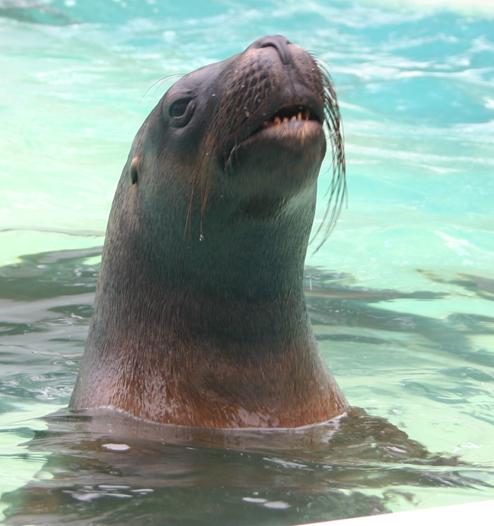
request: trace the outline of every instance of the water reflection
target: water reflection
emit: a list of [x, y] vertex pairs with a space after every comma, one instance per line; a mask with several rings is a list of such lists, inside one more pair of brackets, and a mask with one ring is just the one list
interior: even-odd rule
[[463, 465], [452, 457], [433, 455], [385, 420], [371, 417], [359, 410], [352, 410], [349, 415], [327, 424], [294, 431], [213, 431], [153, 425], [117, 414], [75, 415], [61, 413], [48, 418], [48, 431], [37, 432], [28, 449], [51, 454], [36, 480], [6, 496], [8, 524], [77, 524], [82, 520], [97, 518], [97, 524], [153, 524], [165, 520], [182, 524], [232, 524], [287, 524], [386, 512], [388, 501], [398, 496], [413, 499], [412, 493], [403, 492], [403, 487], [477, 487], [490, 485], [470, 475], [471, 466]]

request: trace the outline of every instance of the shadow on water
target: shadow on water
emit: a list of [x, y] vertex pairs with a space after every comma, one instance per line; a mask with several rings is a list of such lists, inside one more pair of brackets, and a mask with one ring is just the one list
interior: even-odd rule
[[[425, 342], [425, 348], [434, 349], [434, 353], [447, 353], [470, 363], [494, 367], [494, 354], [487, 350], [477, 349], [474, 353], [468, 336], [472, 334], [485, 334], [494, 335], [493, 318], [489, 316], [459, 313], [452, 313], [445, 319], [438, 319], [420, 315], [400, 312], [374, 306], [378, 302], [404, 299], [417, 300], [437, 300], [447, 298], [449, 294], [426, 291], [403, 292], [383, 289], [361, 289], [353, 287], [333, 285], [335, 281], [351, 281], [348, 276], [310, 269], [310, 282], [306, 279], [306, 293], [312, 325], [341, 327], [341, 331], [335, 334], [316, 334], [317, 340], [350, 341], [374, 344], [389, 343], [386, 339], [362, 336], [348, 328], [371, 329], [377, 333], [383, 331], [387, 334], [410, 334], [415, 336], [409, 340], [415, 343], [417, 336]], [[436, 275], [434, 281], [451, 285], [463, 286], [467, 291], [474, 290], [478, 296], [487, 299], [492, 299], [493, 280], [477, 276], [468, 275], [468, 279], [461, 279], [462, 273], [457, 279], [440, 280]]]
[[[307, 429], [286, 431], [211, 431], [154, 425], [116, 414], [73, 415], [63, 411], [46, 418], [47, 431], [36, 431], [27, 446], [26, 459], [33, 453], [47, 459], [40, 472], [26, 485], [4, 496], [8, 524], [268, 524], [289, 524], [381, 513], [396, 501], [414, 501], [413, 488], [491, 488], [488, 482], [473, 474], [483, 468], [465, 465], [453, 457], [432, 454], [384, 419], [368, 416], [364, 411], [353, 408], [345, 418]], [[86, 337], [99, 264], [93, 263], [101, 248], [27, 255], [17, 264], [0, 268], [0, 388], [2, 411], [39, 400], [67, 403]], [[383, 334], [410, 333], [428, 340], [436, 352], [454, 353], [473, 362], [494, 364], [489, 354], [472, 353], [467, 335], [470, 330], [487, 329], [483, 319], [452, 317], [442, 320], [395, 312], [376, 306], [377, 302], [395, 299], [440, 299], [446, 294], [358, 289], [341, 283], [350, 277], [307, 269], [307, 300], [318, 340], [352, 341], [371, 346], [387, 342]], [[32, 436], [32, 430], [14, 426], [7, 430], [20, 436]], [[372, 328], [378, 336], [361, 336], [355, 329]]]
[[[419, 270], [419, 272], [434, 282], [443, 284], [454, 285], [462, 288], [475, 294], [480, 298], [494, 301], [494, 279], [487, 278], [482, 276], [478, 276], [466, 273], [458, 273], [453, 279], [446, 279], [433, 272], [423, 270]], [[491, 322], [494, 318], [490, 318]]]

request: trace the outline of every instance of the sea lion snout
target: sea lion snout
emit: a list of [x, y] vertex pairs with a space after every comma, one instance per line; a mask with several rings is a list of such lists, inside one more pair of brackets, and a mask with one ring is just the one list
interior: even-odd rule
[[217, 120], [228, 123], [222, 134], [222, 164], [226, 175], [239, 195], [250, 198], [256, 195], [263, 199], [268, 195], [286, 200], [299, 196], [301, 191], [309, 185], [314, 185], [326, 150], [326, 141], [323, 129], [325, 122], [325, 78], [313, 57], [302, 48], [293, 44], [283, 35], [264, 36], [251, 44], [227, 65]]
[[285, 36], [281, 35], [275, 35], [273, 36], [266, 36], [259, 39], [252, 43], [247, 49], [256, 49], [269, 47], [273, 47], [277, 52], [280, 58], [282, 63], [286, 65], [290, 62], [291, 56], [291, 52], [290, 47], [291, 43]]
[[286, 37], [279, 35], [262, 37], [251, 44], [226, 67], [224, 100], [229, 106], [238, 108], [243, 126], [269, 124], [281, 112], [280, 118], [295, 117], [300, 113], [300, 119], [312, 119], [324, 123], [324, 77], [313, 57], [304, 49], [291, 43]]

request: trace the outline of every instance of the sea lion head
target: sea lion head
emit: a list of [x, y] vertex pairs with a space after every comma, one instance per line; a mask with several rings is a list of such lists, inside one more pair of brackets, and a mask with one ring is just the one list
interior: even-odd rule
[[[332, 147], [335, 171], [332, 186], [333, 208], [339, 208], [344, 190], [344, 158], [338, 104], [329, 77], [310, 54], [278, 35], [259, 38], [241, 53], [226, 60], [206, 66], [184, 76], [167, 91], [144, 123], [135, 141], [129, 158], [127, 183], [136, 184], [145, 208], [155, 210], [159, 205], [155, 199], [162, 199], [162, 205], [181, 209], [183, 231], [194, 238], [204, 237], [209, 224], [230, 223], [241, 216], [263, 221], [278, 218], [302, 207], [311, 226], [315, 204], [317, 178], [326, 150], [325, 126]], [[164, 203], [167, 195], [173, 196], [173, 203]]]

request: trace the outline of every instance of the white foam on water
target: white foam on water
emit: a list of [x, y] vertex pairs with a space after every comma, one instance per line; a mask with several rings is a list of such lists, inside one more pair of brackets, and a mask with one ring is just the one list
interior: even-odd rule
[[127, 451], [131, 448], [127, 444], [107, 443], [102, 445], [102, 448], [113, 451], [117, 451], [122, 452]]
[[422, 12], [426, 14], [437, 11], [452, 11], [471, 16], [481, 16], [494, 17], [494, 2], [487, 0], [366, 0], [365, 3], [370, 4], [376, 4], [389, 7], [390, 9], [409, 10], [415, 12]]

